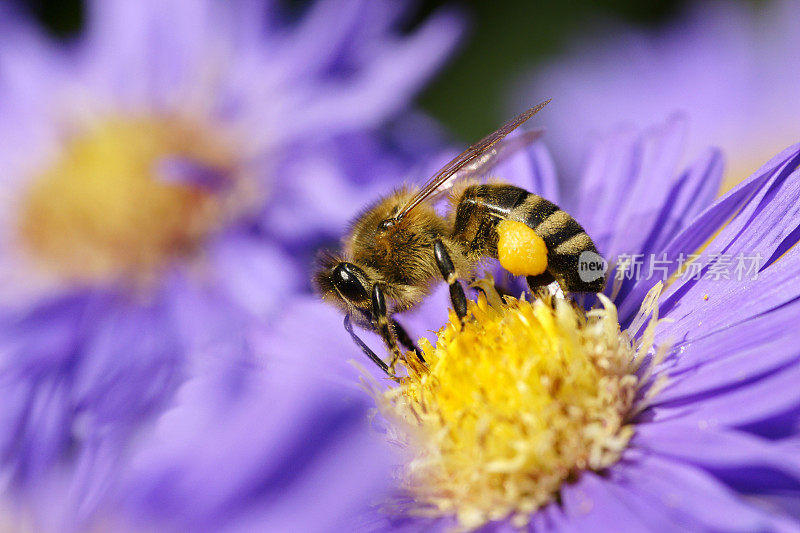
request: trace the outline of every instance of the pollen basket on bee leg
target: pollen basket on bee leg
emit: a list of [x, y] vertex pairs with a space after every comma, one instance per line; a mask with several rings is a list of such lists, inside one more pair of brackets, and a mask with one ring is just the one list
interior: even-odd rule
[[497, 225], [498, 241], [497, 247], [499, 260], [504, 269], [517, 276], [535, 276], [543, 273], [547, 267], [547, 248], [543, 239], [528, 226], [520, 222], [509, 220], [503, 220]]

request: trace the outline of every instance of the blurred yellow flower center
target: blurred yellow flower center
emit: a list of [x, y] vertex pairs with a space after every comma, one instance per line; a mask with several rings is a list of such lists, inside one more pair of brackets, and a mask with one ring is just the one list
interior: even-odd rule
[[399, 439], [413, 454], [403, 473], [403, 485], [413, 496], [415, 513], [436, 516], [456, 516], [462, 528], [471, 529], [492, 520], [511, 519], [516, 526], [525, 526], [532, 512], [555, 498], [562, 484], [576, 478], [583, 469], [600, 470], [617, 461], [635, 430], [627, 421], [633, 410], [640, 382], [635, 375], [638, 352], [650, 350], [651, 344], [636, 346], [627, 333], [620, 331], [615, 306], [602, 296], [605, 308], [586, 313], [562, 298], [549, 301], [505, 300], [492, 296], [493, 306], [482, 296], [471, 305], [463, 331], [452, 311], [450, 321], [439, 333], [435, 348], [424, 339], [420, 340], [428, 367], [408, 356], [408, 375], [398, 386], [378, 394], [379, 410], [394, 424]]
[[19, 232], [24, 245], [41, 265], [67, 279], [82, 281], [105, 281], [123, 278], [136, 281], [147, 280], [174, 259], [194, 253], [205, 237], [218, 226], [224, 213], [219, 194], [215, 194], [213, 189], [187, 180], [171, 179], [169, 163], [186, 163], [196, 170], [230, 179], [233, 162], [224, 142], [207, 127], [172, 117], [121, 117], [100, 122], [65, 143], [57, 159], [34, 179], [23, 201], [19, 217]]

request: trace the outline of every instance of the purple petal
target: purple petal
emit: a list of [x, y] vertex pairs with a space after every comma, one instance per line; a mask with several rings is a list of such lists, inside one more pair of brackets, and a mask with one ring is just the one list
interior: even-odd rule
[[638, 249], [644, 253], [650, 253], [663, 248], [684, 226], [712, 203], [718, 192], [722, 175], [722, 155], [718, 150], [710, 149], [685, 171], [679, 178], [675, 179], [663, 196], [662, 200], [663, 206], [646, 241]]
[[[325, 368], [324, 381], [329, 381], [345, 389], [358, 390], [360, 371], [352, 366], [352, 361], [364, 368], [378, 381], [384, 381], [386, 377], [361, 351], [353, 342], [343, 327], [343, 315], [331, 306], [321, 302], [317, 297], [296, 297], [275, 324], [274, 331], [257, 345], [262, 346], [266, 357], [272, 361], [305, 361], [311, 368]], [[356, 329], [358, 335], [373, 348], [376, 354], [386, 358], [386, 349], [378, 336], [371, 332]], [[411, 335], [415, 337], [414, 329], [408, 328]]]
[[679, 462], [648, 456], [643, 456], [634, 462], [621, 464], [613, 468], [627, 483], [631, 490], [639, 493], [661, 507], [665, 513], [671, 516], [674, 527], [687, 527], [698, 523], [704, 530], [723, 531], [740, 531], [744, 532], [773, 530], [779, 521], [746, 502], [707, 473], [699, 469]]
[[[270, 202], [265, 206], [262, 225], [266, 231], [273, 231], [286, 240], [308, 240], [310, 235], [316, 235], [327, 230], [332, 238], [339, 237], [344, 229], [347, 220], [356, 213], [372, 198], [386, 192], [387, 184], [380, 182], [362, 186], [358, 186], [342, 179], [345, 172], [340, 161], [328, 156], [326, 147], [304, 157], [292, 160], [287, 167], [282, 169], [283, 177], [277, 184], [276, 201]], [[296, 216], [298, 212], [313, 214], [308, 224], [298, 224]], [[314, 176], [313, 180], [302, 178], [305, 176]]]
[[570, 209], [572, 213], [581, 223], [598, 246], [601, 252], [607, 253], [614, 228], [616, 217], [622, 209], [621, 205], [628, 197], [627, 192], [631, 189], [635, 173], [635, 155], [638, 149], [636, 133], [628, 129], [620, 129], [598, 141], [589, 152], [589, 157], [581, 174], [581, 191], [575, 207]]
[[649, 522], [631, 510], [625, 501], [608, 489], [608, 482], [592, 472], [582, 472], [579, 482], [572, 484], [566, 484], [562, 487], [561, 494], [562, 505], [570, 528], [581, 531], [615, 532], [620, 530], [620, 524], [625, 524], [625, 531], [650, 531]]
[[280, 79], [288, 81], [298, 77], [305, 77], [317, 75], [330, 68], [331, 64], [340, 56], [347, 38], [363, 20], [363, 16], [366, 6], [364, 0], [347, 0], [343, 1], [323, 0], [311, 4], [299, 23], [280, 45], [274, 56], [269, 60], [282, 70]]
[[[677, 257], [677, 252], [691, 253], [724, 221], [726, 216], [733, 214], [744, 199], [751, 198], [704, 251], [706, 258], [716, 253], [730, 253], [741, 248], [734, 244], [739, 238], [755, 247], [750, 253], [771, 254], [777, 247], [779, 238], [768, 236], [772, 233], [782, 235], [792, 231], [795, 225], [782, 220], [785, 213], [775, 212], [772, 202], [763, 203], [771, 199], [781, 205], [795, 198], [800, 190], [800, 172], [794, 172], [800, 160], [800, 145], [796, 145], [779, 154], [752, 176], [722, 198], [702, 215], [667, 247], [668, 257]], [[784, 296], [777, 298], [775, 292], [766, 294], [754, 290], [755, 283], [744, 280], [688, 280], [678, 279], [659, 303], [661, 313], [675, 321], [659, 328], [661, 337], [683, 338], [690, 330], [692, 336], [698, 336], [751, 316], [767, 311], [793, 299], [797, 295], [788, 284], [781, 287]], [[694, 311], [705, 294], [709, 295], [708, 304], [704, 306], [704, 323], [699, 325]], [[791, 277], [781, 268], [790, 268], [792, 262], [787, 260], [788, 266], [779, 267], [774, 273], [761, 272], [762, 276]], [[744, 307], [743, 312], [731, 312]], [[774, 266], [785, 262], [780, 260]]]
[[283, 304], [288, 294], [296, 292], [303, 282], [294, 261], [287, 255], [265, 239], [243, 234], [230, 234], [221, 237], [212, 250], [213, 271], [215, 277], [214, 284], [218, 289], [227, 294], [234, 303], [262, 319], [270, 318]]
[[[616, 261], [620, 254], [640, 254], [648, 260], [649, 254], [658, 250], [694, 216], [711, 201], [721, 174], [721, 164], [718, 152], [709, 152], [682, 174], [676, 173], [684, 136], [684, 122], [678, 118], [674, 118], [663, 127], [651, 131], [641, 138], [636, 138], [631, 131], [621, 130], [594, 148], [584, 172], [579, 205], [573, 212], [592, 237], [600, 252], [611, 261]], [[618, 287], [616, 298], [624, 324], [637, 310], [644, 294], [638, 295], [633, 303], [625, 307], [626, 297], [637, 281], [629, 278]], [[640, 283], [639, 292], [652, 286], [658, 281], [649, 277]], [[647, 273], [649, 259], [642, 268], [642, 272]], [[609, 283], [609, 292], [614, 284]]]
[[511, 157], [500, 164], [491, 172], [491, 176], [518, 186], [558, 204], [559, 200], [558, 181], [554, 164], [549, 152], [544, 144], [537, 142], [528, 149]]
[[619, 254], [640, 251], [658, 219], [666, 194], [678, 179], [676, 169], [681, 152], [685, 126], [682, 120], [674, 118], [662, 127], [648, 132], [640, 138], [635, 138], [631, 131], [620, 131], [592, 150], [589, 161], [583, 174], [583, 183], [579, 205], [575, 212], [603, 254], [611, 258]]
[[[384, 462], [374, 459], [385, 444], [356, 425], [349, 431], [340, 433], [338, 438], [332, 439], [330, 435], [325, 436], [332, 441], [312, 466], [313, 470], [306, 468], [292, 484], [292, 490], [279, 493], [275, 499], [257, 506], [235, 522], [231, 529], [242, 531], [257, 531], [268, 516], [270, 526], [279, 531], [295, 530], [302, 524], [303, 531], [346, 531], [357, 516], [373, 506], [382, 493], [388, 498], [387, 488], [391, 486], [389, 475], [392, 466], [388, 460]], [[347, 479], [347, 483], [340, 483], [343, 474]], [[314, 501], [312, 507], [307, 504]]]
[[72, 413], [74, 406], [70, 398], [68, 383], [63, 379], [56, 379], [39, 380], [35, 386], [30, 388], [23, 423], [14, 428], [13, 438], [8, 449], [4, 450], [3, 463], [10, 463], [9, 473], [13, 476], [15, 482], [23, 485], [30, 484], [35, 486], [35, 482], [43, 477], [61, 459], [65, 446], [69, 443], [71, 436]]
[[[150, 58], [160, 54], [150, 46], [142, 46], [142, 36], [147, 36], [149, 20], [147, 6], [148, 2], [126, 2], [122, 0], [94, 0], [87, 7], [87, 48], [93, 50], [92, 64], [98, 70], [93, 75], [104, 85], [110, 89], [123, 101], [131, 103], [138, 103], [146, 97], [150, 78]], [[129, 76], [127, 72], [136, 72], [138, 76]]]
[[572, 530], [571, 524], [562, 507], [555, 503], [551, 503], [535, 512], [528, 530], [537, 533], [541, 533], [550, 531], [555, 532], [568, 532]]
[[797, 360], [800, 353], [797, 346], [797, 337], [793, 329], [796, 325], [798, 306], [794, 304], [756, 318], [745, 321], [702, 338], [675, 345], [677, 354], [664, 371], [670, 378], [670, 385], [656, 397], [655, 402], [687, 401], [698, 395], [710, 395], [713, 391], [744, 385], [745, 381], [753, 380]]
[[636, 434], [630, 445], [667, 457], [702, 468], [730, 481], [741, 471], [748, 471], [743, 479], [752, 481], [756, 477], [751, 470], [760, 469], [767, 470], [771, 475], [764, 476], [758, 487], [746, 487], [750, 489], [768, 490], [772, 484], [777, 483], [779, 487], [782, 480], [781, 474], [792, 478], [795, 490], [800, 488], [800, 457], [795, 453], [780, 448], [772, 442], [746, 433], [728, 429], [702, 427], [682, 421], [638, 425]]
[[685, 514], [676, 512], [671, 506], [664, 505], [659, 495], [653, 495], [643, 492], [634, 481], [627, 476], [627, 462], [623, 462], [610, 468], [607, 473], [608, 477], [607, 490], [623, 501], [636, 514], [652, 524], [659, 524], [662, 531], [702, 530], [700, 523]]
[[[318, 380], [325, 370], [298, 364], [285, 365], [279, 362], [270, 365], [269, 372], [250, 372], [248, 381], [236, 399], [228, 400], [226, 391], [220, 396], [214, 375], [198, 377], [183, 389], [178, 407], [165, 415], [156, 434], [139, 449], [131, 469], [123, 475], [122, 494], [133, 517], [168, 525], [181, 530], [202, 528], [238, 530], [260, 522], [293, 518], [300, 529], [309, 530], [346, 519], [347, 515], [361, 509], [388, 484], [388, 451], [366, 426], [364, 396], [356, 397]], [[338, 483], [357, 472], [358, 482], [340, 484], [341, 491], [330, 491], [331, 483]], [[309, 500], [315, 502], [313, 509], [308, 507]]]
[[117, 0], [95, 1], [88, 6], [88, 27], [85, 52], [89, 75], [99, 86], [115, 95], [117, 104], [135, 109], [150, 109], [184, 104], [188, 95], [197, 90], [198, 79], [204, 75], [203, 66], [207, 65], [211, 54], [221, 55], [220, 47], [213, 51], [209, 43], [219, 46], [217, 39], [219, 32], [212, 31], [213, 24], [221, 21], [220, 11], [209, 1], [178, 0], [165, 4], [152, 0], [129, 2]]
[[[711, 151], [682, 175], [669, 192], [650, 234], [639, 250], [644, 257], [641, 267], [642, 279], [627, 280], [622, 283], [617, 293], [616, 300], [623, 323], [635, 315], [648, 291], [659, 281], [666, 281], [677, 267], [678, 261], [662, 253], [655, 254], [671, 239], [701, 210], [711, 203], [720, 181], [722, 169], [720, 154], [715, 151]], [[657, 265], [654, 260], [665, 260], [668, 265], [666, 272], [655, 270]], [[713, 184], [708, 188], [707, 183]], [[653, 269], [651, 277], [651, 264]]]
[[11, 373], [25, 372], [34, 375], [47, 373], [52, 368], [67, 364], [82, 337], [82, 328], [96, 318], [91, 295], [83, 294], [69, 295], [40, 302], [26, 312], [17, 312], [4, 308], [0, 321], [0, 371], [4, 381], [11, 379]]
[[797, 408], [800, 404], [800, 387], [796, 386], [800, 378], [800, 363], [795, 363], [791, 366], [785, 367], [771, 374], [738, 387], [734, 387], [701, 397], [695, 397], [688, 403], [661, 404], [654, 410], [655, 416], [654, 420], [665, 420], [679, 413], [687, 423], [701, 424], [705, 426], [739, 427], [765, 420]]
[[674, 117], [661, 129], [644, 136], [636, 154], [634, 175], [624, 192], [625, 198], [619, 200], [619, 206], [615, 213], [612, 237], [602, 252], [611, 258], [622, 252], [646, 252], [645, 243], [659, 221], [658, 216], [665, 199], [677, 178], [677, 166], [682, 154], [686, 125], [684, 120]]
[[77, 402], [91, 411], [93, 423], [129, 424], [137, 420], [170, 397], [179, 377], [181, 348], [171, 326], [166, 310], [161, 305], [147, 306], [126, 305], [127, 302], [116, 302], [115, 306], [110, 306], [103, 320], [99, 322], [81, 350], [81, 358], [74, 375], [74, 381], [71, 386]]
[[76, 452], [77, 456], [73, 470], [59, 470], [37, 480], [34, 491], [30, 491], [30, 505], [35, 509], [33, 518], [37, 531], [83, 531], [91, 529], [95, 513], [105, 499], [109, 491], [119, 474], [122, 463], [120, 459], [124, 448], [120, 442], [120, 436], [111, 431], [101, 435], [95, 435], [89, 442], [85, 442]]
[[194, 284], [182, 276], [174, 276], [165, 290], [165, 301], [169, 308], [169, 320], [174, 329], [174, 334], [178, 337], [187, 371], [197, 372], [201, 369], [205, 372], [230, 378], [229, 387], [232, 391], [241, 386], [237, 375], [245, 369], [253, 366], [255, 358], [249, 337], [254, 318], [214, 288]]
[[[711, 204], [718, 189], [722, 173], [722, 162], [720, 152], [711, 150], [694, 164], [675, 182], [663, 201], [663, 206], [648, 238], [637, 253], [645, 254], [645, 260], [641, 272], [648, 272], [651, 254], [657, 254], [661, 259], [660, 251], [702, 211]], [[654, 279], [643, 279], [638, 282], [629, 283], [616, 300], [623, 322], [636, 313], [640, 304], [647, 292], [661, 279], [666, 279], [675, 269], [676, 261], [668, 261], [671, 268], [667, 273]]]
[[[328, 135], [374, 127], [398, 112], [440, 66], [456, 45], [461, 26], [460, 18], [447, 12], [430, 18], [413, 34], [395, 43], [386, 44], [374, 50], [374, 60], [346, 83], [338, 82], [321, 83], [311, 94], [298, 96], [306, 101], [291, 102], [292, 117], [287, 114], [282, 126], [282, 135], [287, 139], [297, 139], [313, 136], [319, 131], [325, 131]], [[301, 116], [293, 112], [298, 108], [305, 109]]]

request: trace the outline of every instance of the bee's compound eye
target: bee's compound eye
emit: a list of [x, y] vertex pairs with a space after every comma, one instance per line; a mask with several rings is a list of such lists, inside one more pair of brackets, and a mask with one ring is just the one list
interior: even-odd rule
[[332, 274], [335, 287], [341, 294], [345, 298], [352, 301], [363, 301], [369, 298], [367, 291], [356, 274], [361, 269], [350, 263], [343, 262], [338, 264], [333, 270]]

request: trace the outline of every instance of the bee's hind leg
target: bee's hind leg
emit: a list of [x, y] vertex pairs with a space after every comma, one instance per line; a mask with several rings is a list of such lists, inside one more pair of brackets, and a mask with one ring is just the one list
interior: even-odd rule
[[557, 280], [548, 272], [546, 271], [541, 274], [534, 276], [526, 276], [526, 280], [531, 294], [533, 297], [540, 298], [550, 296], [549, 285]]
[[533, 297], [548, 302], [555, 308], [556, 301], [565, 301], [571, 304], [577, 309], [582, 309], [582, 305], [575, 300], [576, 294], [565, 291], [561, 282], [546, 272], [538, 276], [528, 276], [527, 278], [530, 290]]
[[395, 378], [394, 374], [390, 372], [387, 364], [376, 354], [372, 350], [369, 346], [360, 339], [354, 331], [351, 322], [350, 316], [348, 313], [344, 318], [344, 327], [355, 343], [362, 351], [366, 355], [390, 377]]
[[456, 276], [456, 272], [450, 256], [444, 244], [440, 239], [436, 239], [434, 243], [434, 254], [436, 262], [444, 280], [448, 283], [449, 287], [451, 300], [454, 309], [458, 317], [463, 321], [467, 313], [467, 300], [463, 288]]
[[399, 343], [407, 349], [415, 352], [420, 362], [425, 363], [422, 352], [413, 341], [410, 336], [400, 323], [392, 317], [391, 319], [391, 323]]

